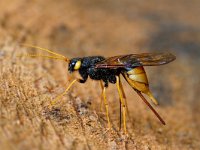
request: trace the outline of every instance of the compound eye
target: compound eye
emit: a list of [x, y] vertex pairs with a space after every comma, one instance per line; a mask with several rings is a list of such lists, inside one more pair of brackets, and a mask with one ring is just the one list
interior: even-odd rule
[[78, 70], [81, 66], [81, 61], [77, 61], [74, 67], [74, 70]]

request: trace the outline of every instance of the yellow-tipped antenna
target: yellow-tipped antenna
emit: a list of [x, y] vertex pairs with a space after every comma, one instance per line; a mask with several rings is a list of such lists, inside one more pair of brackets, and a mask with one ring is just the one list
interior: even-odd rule
[[37, 49], [48, 52], [49, 53], [55, 55], [53, 56], [44, 55], [38, 54], [31, 54], [23, 55], [21, 56], [30, 57], [43, 57], [53, 59], [65, 60], [65, 61], [69, 62], [69, 59], [63, 55], [57, 53], [52, 51], [53, 50], [51, 50], [37, 46], [32, 45], [28, 44], [20, 44], [20, 45], [28, 47]]

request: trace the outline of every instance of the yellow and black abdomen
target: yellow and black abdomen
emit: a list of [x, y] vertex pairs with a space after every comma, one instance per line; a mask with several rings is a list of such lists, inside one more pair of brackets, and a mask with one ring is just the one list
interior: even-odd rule
[[129, 84], [132, 88], [145, 94], [149, 96], [152, 101], [156, 104], [158, 104], [157, 100], [154, 98], [150, 90], [149, 89], [149, 85], [146, 73], [143, 67], [141, 66], [139, 67], [138, 67], [131, 69], [127, 71], [125, 71], [122, 73], [124, 77]]

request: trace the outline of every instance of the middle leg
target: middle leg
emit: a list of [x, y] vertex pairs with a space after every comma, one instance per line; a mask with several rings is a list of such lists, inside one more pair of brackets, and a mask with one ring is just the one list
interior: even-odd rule
[[122, 84], [120, 77], [119, 75], [119, 82], [122, 93], [122, 95], [124, 99], [126, 107], [126, 112], [129, 120], [130, 119], [131, 120], [130, 116], [129, 113], [130, 115], [129, 111], [126, 97]]
[[125, 100], [124, 99], [125, 95], [122, 93], [124, 92], [121, 86], [120, 85], [120, 81], [121, 83], [120, 78], [119, 76], [116, 76], [117, 82], [116, 81], [117, 85], [118, 93], [119, 93], [120, 101], [121, 102], [120, 105], [121, 105], [120, 108], [122, 105], [123, 119], [123, 124], [125, 135], [127, 133], [126, 124], [126, 110], [127, 112], [126, 107]]

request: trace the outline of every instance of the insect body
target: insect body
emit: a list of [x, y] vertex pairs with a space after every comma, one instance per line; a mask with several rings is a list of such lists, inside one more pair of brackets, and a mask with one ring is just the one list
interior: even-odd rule
[[68, 70], [70, 73], [78, 71], [82, 78], [83, 79], [76, 79], [71, 82], [66, 90], [51, 103], [53, 104], [63, 96], [71, 87], [75, 82], [85, 83], [89, 77], [94, 80], [99, 80], [101, 84], [102, 92], [102, 97], [103, 97], [106, 110], [106, 114], [108, 122], [108, 126], [111, 127], [110, 122], [108, 110], [108, 105], [105, 93], [107, 87], [109, 83], [116, 84], [118, 91], [120, 99], [120, 104], [122, 108], [123, 120], [124, 130], [125, 134], [127, 132], [126, 127], [126, 118], [127, 110], [126, 97], [122, 85], [120, 78], [120, 74], [124, 77], [129, 84], [149, 107], [158, 118], [161, 122], [161, 123], [165, 125], [165, 122], [144, 97], [142, 93], [146, 94], [152, 101], [153, 103], [158, 104], [156, 100], [149, 89], [149, 85], [147, 77], [143, 66], [153, 66], [162, 65], [170, 62], [174, 60], [175, 56], [169, 53], [149, 53], [137, 54], [123, 55], [106, 58], [99, 56], [95, 56], [69, 59], [64, 56], [49, 50], [35, 46], [29, 45], [24, 45], [29, 47], [36, 48], [45, 51], [53, 55], [47, 55], [31, 54], [25, 55], [31, 57], [43, 57], [52, 59], [56, 59], [63, 60], [69, 63], [68, 66]]
[[79, 71], [80, 76], [81, 74], [82, 79], [79, 79], [80, 84], [81, 83], [85, 83], [88, 78], [89, 77], [94, 80], [100, 80], [104, 82], [104, 86], [107, 87], [109, 82], [115, 84], [116, 82], [116, 75], [117, 77], [120, 73], [120, 69], [114, 69], [100, 68], [96, 68], [96, 64], [97, 64], [102, 61], [106, 59], [105, 58], [101, 56], [90, 56], [92, 57], [74, 58], [70, 60], [68, 69], [71, 73], [74, 71]]

